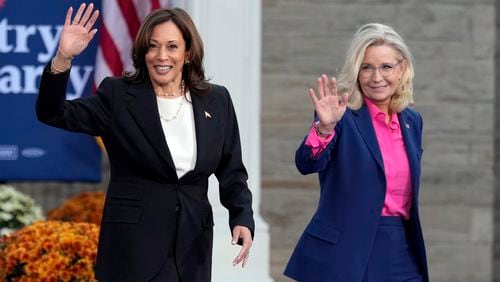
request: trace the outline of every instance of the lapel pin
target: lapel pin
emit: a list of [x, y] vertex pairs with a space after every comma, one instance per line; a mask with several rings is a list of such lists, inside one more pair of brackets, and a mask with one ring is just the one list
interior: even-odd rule
[[410, 129], [408, 128], [410, 128], [410, 124], [407, 123], [405, 124], [406, 128]]
[[212, 117], [210, 113], [206, 111], [204, 111], [205, 117], [206, 118], [211, 118]]

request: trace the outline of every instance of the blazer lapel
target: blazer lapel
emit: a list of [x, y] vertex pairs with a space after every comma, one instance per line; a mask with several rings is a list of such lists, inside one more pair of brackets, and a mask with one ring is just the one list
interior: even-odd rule
[[384, 172], [383, 160], [381, 153], [371, 118], [367, 106], [363, 105], [359, 110], [353, 111], [354, 121], [356, 125], [372, 155], [379, 165]]
[[134, 119], [148, 140], [164, 161], [172, 168], [176, 179], [175, 167], [167, 144], [165, 138], [161, 124], [158, 110], [156, 98], [150, 84], [148, 83], [139, 83], [135, 84], [132, 84], [126, 92], [135, 98], [129, 104], [128, 109]]
[[195, 125], [197, 150], [197, 158], [194, 170], [205, 167], [204, 162], [210, 160], [210, 156], [212, 140], [215, 134], [217, 134], [216, 130], [217, 125], [221, 122], [222, 114], [223, 113], [215, 111], [216, 109], [212, 103], [214, 99], [214, 93], [210, 91], [205, 94], [192, 93], [191, 97], [192, 101]]

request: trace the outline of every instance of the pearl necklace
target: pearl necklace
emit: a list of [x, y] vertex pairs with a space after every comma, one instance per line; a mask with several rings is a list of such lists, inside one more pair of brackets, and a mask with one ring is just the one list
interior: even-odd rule
[[177, 118], [181, 110], [184, 103], [184, 97], [182, 97], [181, 96], [179, 105], [174, 115], [170, 117], [167, 117], [163, 116], [160, 112], [160, 118], [166, 122], [172, 121], [173, 120]]
[[[160, 97], [174, 97], [178, 95], [181, 96], [184, 94], [185, 87], [184, 80], [181, 80], [181, 84], [177, 92], [169, 93], [164, 93], [156, 92], [156, 95]], [[161, 88], [160, 89], [161, 91]]]

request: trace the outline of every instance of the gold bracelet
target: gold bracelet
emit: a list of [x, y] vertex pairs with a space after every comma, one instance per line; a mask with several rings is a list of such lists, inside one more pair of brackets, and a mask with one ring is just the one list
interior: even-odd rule
[[[55, 57], [51, 60], [51, 72], [55, 74], [62, 73], [66, 71], [56, 68], [54, 63]], [[71, 63], [70, 66], [71, 68]]]
[[75, 57], [70, 56], [65, 53], [58, 47], [58, 52], [62, 55], [63, 55], [64, 58], [70, 61]]

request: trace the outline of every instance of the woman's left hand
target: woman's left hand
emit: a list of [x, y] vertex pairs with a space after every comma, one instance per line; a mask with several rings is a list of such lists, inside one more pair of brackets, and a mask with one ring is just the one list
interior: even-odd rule
[[242, 242], [242, 247], [239, 253], [235, 259], [233, 261], [233, 266], [240, 264], [238, 263], [242, 263], [242, 268], [243, 266], [244, 268], [247, 263], [249, 256], [249, 252], [252, 245], [252, 239], [251, 232], [248, 227], [239, 225], [238, 225], [233, 228], [232, 235], [232, 245], [236, 245], [239, 239], [241, 239], [243, 243]]

